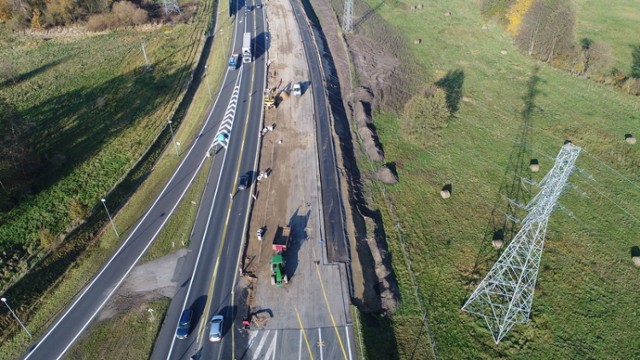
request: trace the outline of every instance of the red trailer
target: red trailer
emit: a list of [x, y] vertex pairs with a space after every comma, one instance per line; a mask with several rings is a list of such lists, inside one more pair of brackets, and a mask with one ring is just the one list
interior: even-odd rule
[[279, 227], [278, 231], [277, 231], [272, 244], [272, 247], [275, 253], [278, 254], [286, 252], [288, 246], [290, 241], [291, 231], [290, 227]]

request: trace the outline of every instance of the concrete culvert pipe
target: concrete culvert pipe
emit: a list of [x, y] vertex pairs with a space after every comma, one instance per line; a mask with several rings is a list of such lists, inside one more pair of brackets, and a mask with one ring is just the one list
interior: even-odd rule
[[625, 141], [630, 144], [634, 144], [636, 143], [636, 139], [632, 134], [628, 133], [626, 134], [625, 135]]

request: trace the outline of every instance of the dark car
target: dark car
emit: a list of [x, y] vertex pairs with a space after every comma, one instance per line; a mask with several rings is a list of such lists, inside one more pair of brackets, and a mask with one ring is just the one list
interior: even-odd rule
[[249, 185], [249, 175], [247, 174], [245, 174], [240, 177], [238, 185], [238, 190], [246, 190]]
[[191, 309], [185, 309], [182, 314], [180, 318], [178, 326], [176, 332], [176, 339], [184, 339], [188, 336], [191, 326], [192, 317], [193, 313]]

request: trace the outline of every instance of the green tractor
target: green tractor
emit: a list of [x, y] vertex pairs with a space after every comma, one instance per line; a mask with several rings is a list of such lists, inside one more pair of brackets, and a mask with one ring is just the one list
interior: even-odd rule
[[286, 263], [282, 254], [277, 254], [272, 257], [271, 262], [271, 284], [273, 285], [282, 286], [283, 284], [287, 284], [288, 280], [287, 276], [285, 272], [285, 267]]

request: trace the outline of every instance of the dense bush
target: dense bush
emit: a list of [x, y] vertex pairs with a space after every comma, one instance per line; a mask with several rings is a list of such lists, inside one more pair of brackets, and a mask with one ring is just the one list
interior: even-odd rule
[[443, 89], [433, 86], [426, 90], [413, 96], [406, 104], [404, 113], [401, 122], [401, 126], [405, 135], [415, 143], [425, 147], [437, 143], [442, 129], [446, 127], [450, 117], [450, 113], [447, 101], [447, 94]]
[[90, 31], [103, 31], [103, 30], [129, 26], [140, 25], [146, 23], [148, 19], [148, 13], [131, 2], [125, 1], [114, 3], [111, 13], [92, 15], [87, 22], [87, 29]]

